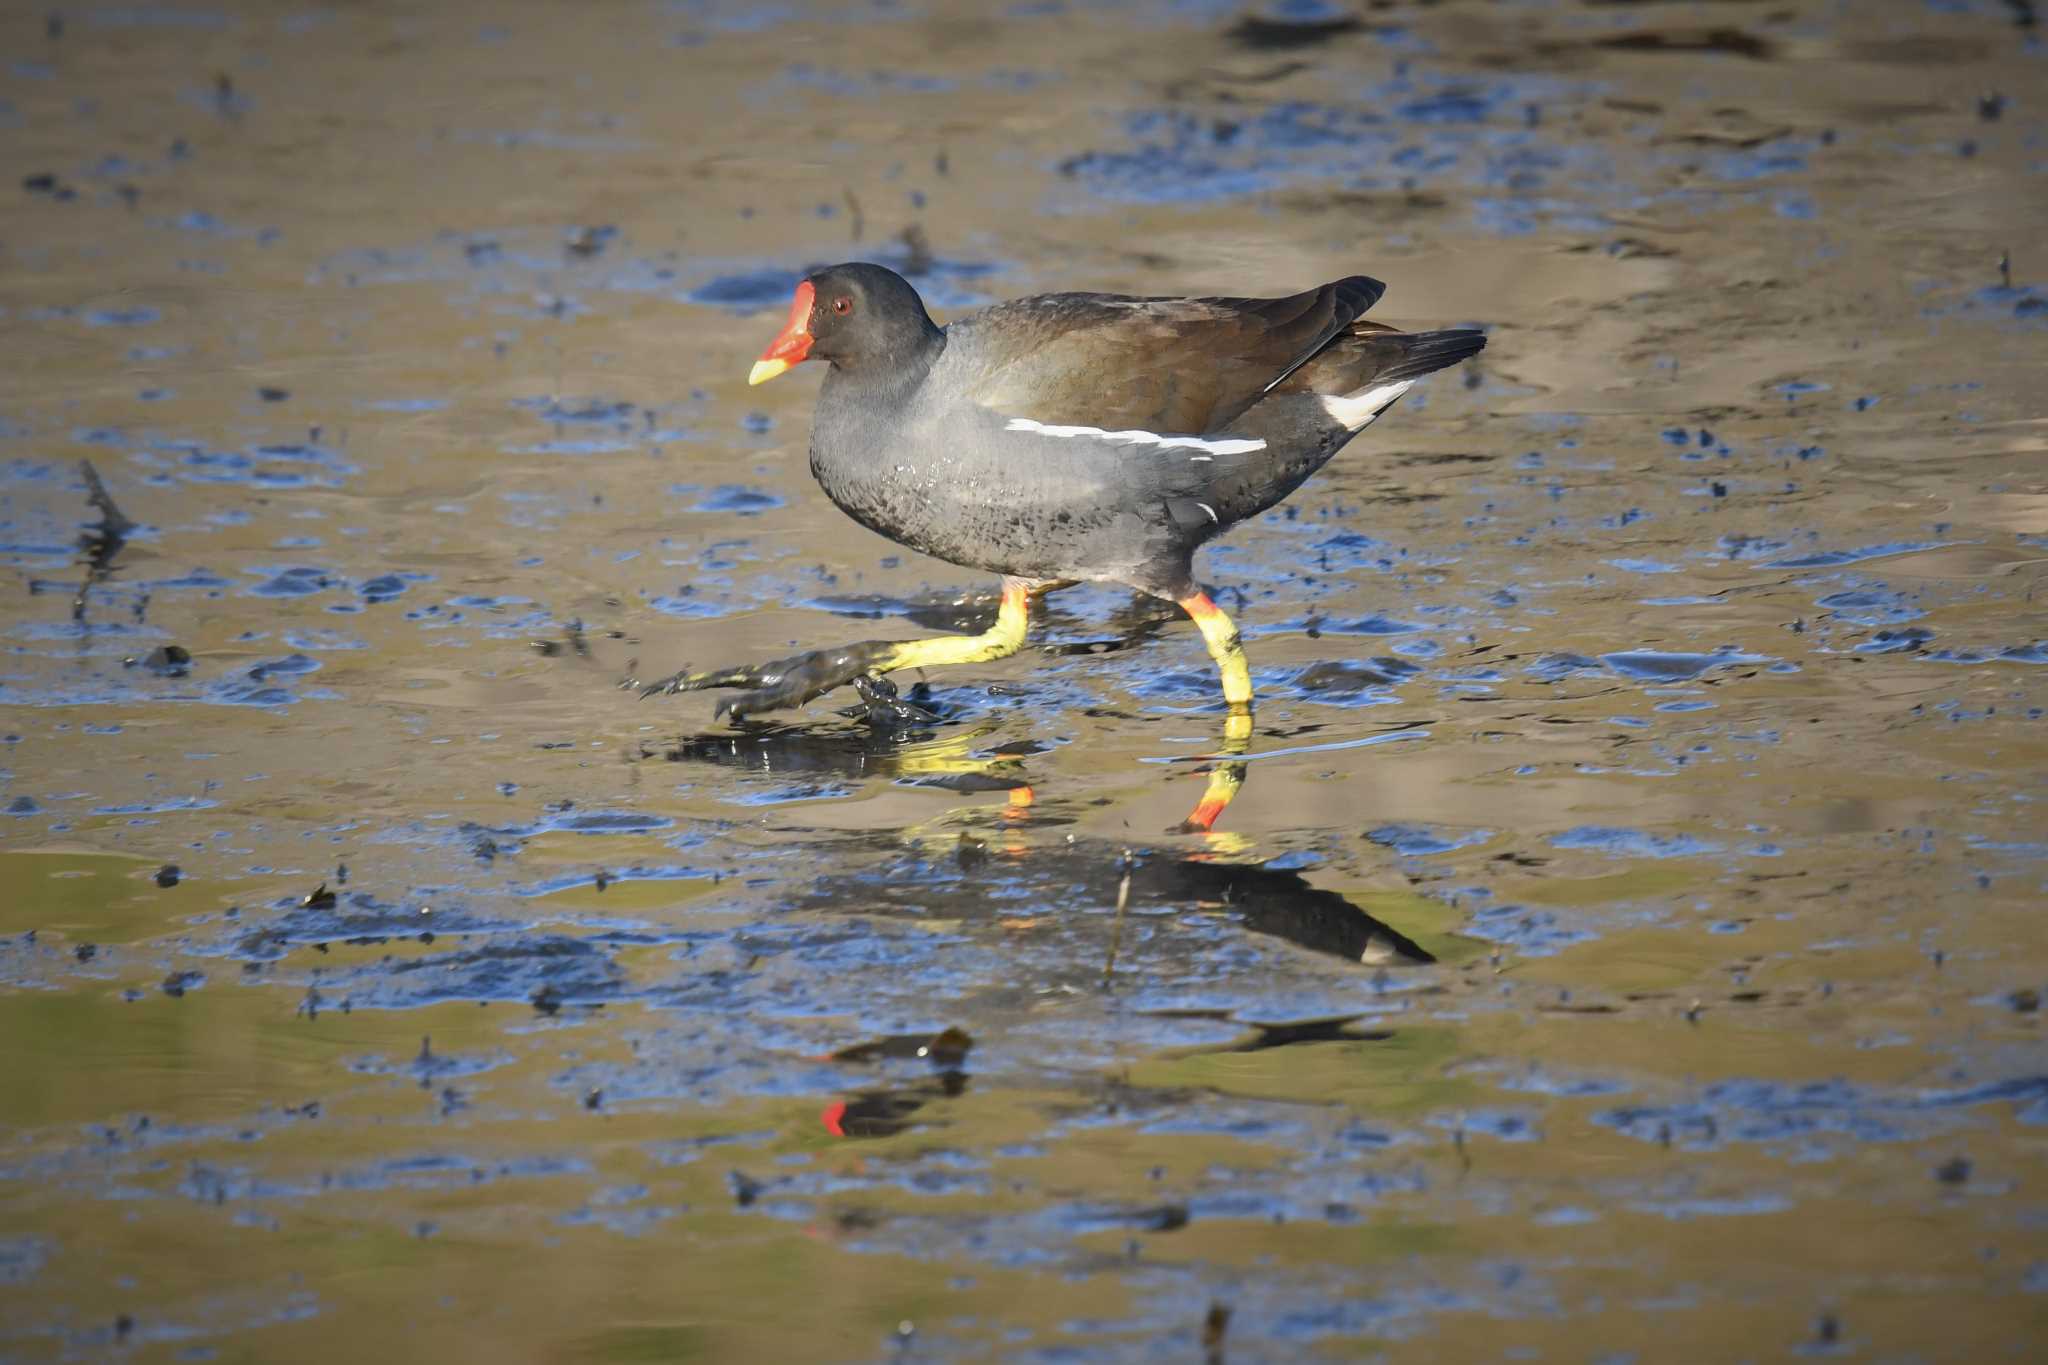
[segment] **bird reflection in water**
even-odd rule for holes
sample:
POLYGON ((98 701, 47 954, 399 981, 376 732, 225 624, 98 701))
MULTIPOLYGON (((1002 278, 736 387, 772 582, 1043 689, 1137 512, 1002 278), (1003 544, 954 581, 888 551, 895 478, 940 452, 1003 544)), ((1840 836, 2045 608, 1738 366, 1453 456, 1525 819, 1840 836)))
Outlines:
POLYGON ((940 713, 925 704, 931 699, 921 683, 902 702, 929 715, 929 723, 864 724, 844 727, 787 726, 748 724, 732 729, 681 737, 668 745, 643 747, 642 757, 743 769, 781 777, 875 778, 965 794, 1003 792, 1017 813, 1033 805, 1036 798, 1023 763, 1047 747, 1032 740, 984 746, 1000 727, 992 723, 951 726, 940 713))
MULTIPOLYGON (((867 679, 859 683, 860 701, 839 713, 861 723, 842 727, 791 726, 744 722, 733 728, 680 737, 668 744, 643 746, 642 757, 737 768, 783 777, 876 778, 961 793, 1003 792, 1007 798, 1006 814, 1019 818, 1040 800, 1025 762, 1050 747, 1036 741, 1013 741, 982 747, 1001 728, 996 723, 953 723, 948 708, 921 682, 902 695, 885 679, 867 679)), ((1251 714, 1226 713, 1216 752, 1203 758, 1194 775, 1207 777, 1204 790, 1187 817, 1168 832, 1207 834, 1244 787, 1252 732, 1251 714)))

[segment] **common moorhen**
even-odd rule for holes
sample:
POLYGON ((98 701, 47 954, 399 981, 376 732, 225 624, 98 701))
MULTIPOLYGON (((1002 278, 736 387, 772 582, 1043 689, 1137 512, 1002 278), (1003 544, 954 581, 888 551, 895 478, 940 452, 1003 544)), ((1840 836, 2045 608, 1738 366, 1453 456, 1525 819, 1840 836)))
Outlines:
POLYGON ((829 497, 857 521, 901 544, 941 559, 1004 576, 998 619, 982 635, 865 642, 754 665, 679 674, 641 688, 643 694, 744 687, 716 710, 736 717, 799 704, 851 681, 874 697, 877 676, 896 670, 997 660, 1022 648, 1031 596, 1080 581, 1111 582, 1178 603, 1201 629, 1232 712, 1248 712, 1253 691, 1237 628, 1191 577, 1191 555, 1210 538, 1278 504, 1425 375, 1478 353, 1486 339, 1478 330, 1401 331, 1361 317, 1385 292, 1379 280, 1353 275, 1283 299, 1135 297, 1093 293, 1046 294, 998 304, 938 327, 907 280, 876 263, 847 263, 816 271, 797 286, 787 323, 750 372, 751 385, 770 380, 807 358, 830 362, 812 421, 811 469, 829 497))

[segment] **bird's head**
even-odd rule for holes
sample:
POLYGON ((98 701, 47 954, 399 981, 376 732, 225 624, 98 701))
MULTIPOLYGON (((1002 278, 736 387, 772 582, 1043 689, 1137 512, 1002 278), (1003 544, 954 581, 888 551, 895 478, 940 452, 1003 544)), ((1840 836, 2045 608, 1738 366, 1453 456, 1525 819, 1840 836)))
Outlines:
POLYGON ((764 383, 806 359, 823 359, 846 370, 902 363, 940 335, 914 288, 902 277, 884 266, 860 262, 831 266, 812 273, 797 285, 786 325, 757 361, 749 375, 749 384, 764 383))

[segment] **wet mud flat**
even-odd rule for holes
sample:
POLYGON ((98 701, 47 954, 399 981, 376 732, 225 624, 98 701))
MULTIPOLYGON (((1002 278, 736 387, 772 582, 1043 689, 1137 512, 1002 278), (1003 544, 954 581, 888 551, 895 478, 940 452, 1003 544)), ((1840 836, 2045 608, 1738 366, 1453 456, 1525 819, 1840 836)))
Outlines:
POLYGON ((1844 7, 1444 2, 1250 17, 1227 5, 631 7, 59 7, 4 19, 0 455, 0 1359, 519 1359, 1666 1359, 2029 1359, 2048 1324, 2047 1060, 2048 896, 2048 283, 2043 46, 2032 7, 1972 0, 1844 7), (923 679, 937 722, 879 734, 819 703, 755 726, 712 725, 708 697, 637 701, 621 677, 982 623, 992 585, 869 536, 824 504, 805 469, 810 377, 749 391, 743 379, 806 266, 855 256, 905 269, 940 313, 1039 289, 1276 294, 1359 269, 1389 281, 1388 321, 1489 328, 1482 363, 1427 381, 1287 505, 1210 550, 1198 568, 1243 627, 1262 703, 1235 753, 1191 627, 1105 590, 1059 593, 1026 654, 923 679), (1207 835, 1176 830, 1234 762, 1243 785, 1207 835))

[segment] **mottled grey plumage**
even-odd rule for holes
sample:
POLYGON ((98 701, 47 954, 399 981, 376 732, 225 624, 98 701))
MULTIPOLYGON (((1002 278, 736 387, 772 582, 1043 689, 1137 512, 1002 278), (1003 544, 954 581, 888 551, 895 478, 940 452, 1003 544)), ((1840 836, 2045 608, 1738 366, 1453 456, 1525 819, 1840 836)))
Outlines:
POLYGON ((1282 501, 1407 388, 1403 381, 1462 360, 1485 345, 1474 330, 1407 334, 1360 318, 1385 288, 1359 275, 1283 299, 1142 298, 1080 293, 1045 295, 999 304, 938 328, 907 281, 882 267, 859 262, 814 273, 810 356, 831 361, 814 416, 810 464, 824 491, 850 516, 893 540, 950 562, 1028 580, 1107 580, 1176 599, 1193 590, 1190 556, 1206 539, 1282 501))

